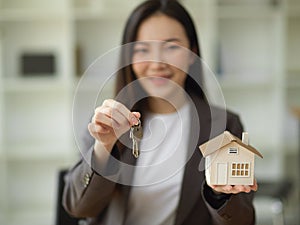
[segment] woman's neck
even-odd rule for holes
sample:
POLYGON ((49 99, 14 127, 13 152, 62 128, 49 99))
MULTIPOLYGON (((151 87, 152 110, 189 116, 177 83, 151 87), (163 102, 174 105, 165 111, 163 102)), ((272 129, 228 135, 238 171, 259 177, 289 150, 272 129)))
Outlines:
POLYGON ((166 114, 175 112, 179 109, 185 104, 186 100, 186 99, 185 95, 179 95, 181 96, 177 96, 176 101, 174 100, 170 101, 166 99, 155 97, 151 97, 148 99, 149 107, 150 111, 154 113, 162 114, 166 114))

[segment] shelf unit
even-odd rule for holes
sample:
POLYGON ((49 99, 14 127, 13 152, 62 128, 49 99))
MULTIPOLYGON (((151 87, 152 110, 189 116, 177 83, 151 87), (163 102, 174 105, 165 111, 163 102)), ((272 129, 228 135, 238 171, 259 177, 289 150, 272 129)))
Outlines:
POLYGON ((54 220, 54 214, 57 174, 59 169, 70 165, 77 157, 72 138, 71 112, 72 100, 72 89, 74 85, 73 72, 73 42, 72 23, 70 15, 70 1, 64 1, 16 0, 1 0, 0 5, 0 84, 1 88, 0 105, 1 115, 0 146, 1 178, 0 187, 1 191, 0 224, 52 224, 54 220), (53 54, 55 59, 55 73, 49 75, 35 74, 26 78, 21 71, 21 55, 26 54, 49 54, 53 54))
POLYGON ((262 161, 257 159, 257 176, 262 179, 275 179, 279 176, 283 176, 282 163, 282 123, 274 123, 274 121, 282 121, 284 105, 284 93, 282 84, 284 83, 284 66, 282 53, 284 49, 284 26, 285 14, 282 4, 271 4, 270 2, 246 1, 228 3, 228 1, 218 1, 218 24, 217 57, 219 61, 216 70, 225 98, 226 104, 229 108, 240 114, 245 128, 250 134, 252 143, 267 157, 262 161), (269 173, 265 173, 263 167, 267 164, 273 168, 269 173))
MULTIPOLYGON (((74 92, 80 77, 95 60, 120 44, 124 23, 129 13, 141 0, 54 0, 50 2, 45 0, 0 0, 0 178, 0 224, 53 224, 54 218, 57 171, 61 168, 71 166, 79 156, 73 136, 72 123, 72 108, 74 92), (27 53, 51 53, 56 57, 56 71, 53 75, 24 77, 20 72, 20 54, 27 53)), ((200 43, 204 60, 215 73, 223 92, 227 107, 240 114, 246 130, 250 133, 251 141, 266 157, 262 160, 257 160, 257 173, 260 179, 277 179, 284 175, 282 160, 286 151, 292 154, 297 154, 297 123, 289 109, 295 105, 300 105, 300 69, 298 61, 300 50, 300 4, 294 0, 181 0, 193 16, 200 39, 200 43)), ((112 84, 105 86, 103 98, 111 96, 112 84)))
POLYGON ((285 90, 286 94, 285 98, 286 106, 286 117, 285 121, 286 125, 285 132, 285 139, 289 146, 288 151, 292 153, 299 151, 298 132, 299 127, 298 124, 299 122, 293 113, 291 108, 299 107, 300 103, 300 68, 299 59, 300 47, 299 43, 300 37, 300 2, 295 0, 289 0, 287 5, 286 30, 287 37, 286 38, 286 85, 285 90))

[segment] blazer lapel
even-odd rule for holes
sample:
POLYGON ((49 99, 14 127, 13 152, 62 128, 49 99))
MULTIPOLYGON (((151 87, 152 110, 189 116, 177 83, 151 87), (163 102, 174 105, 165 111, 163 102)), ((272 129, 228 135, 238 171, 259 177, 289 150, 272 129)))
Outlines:
POLYGON ((128 205, 129 195, 130 197, 131 184, 133 180, 134 172, 134 168, 136 163, 136 159, 132 154, 130 149, 128 148, 123 149, 125 150, 122 156, 122 160, 121 161, 127 165, 132 165, 122 171, 122 180, 124 185, 121 185, 121 190, 123 197, 123 209, 124 207, 123 223, 121 224, 125 224, 127 215, 128 215, 128 209, 129 211, 128 205))
POLYGON ((175 225, 181 225, 191 210, 196 201, 199 199, 201 191, 201 185, 203 181, 204 177, 204 173, 197 170, 201 158, 200 153, 199 153, 195 151, 195 153, 190 160, 186 166, 183 181, 180 200, 176 217, 175 225))
POLYGON ((199 151, 198 146, 209 138, 210 130, 210 110, 207 104, 206 104, 201 100, 197 99, 193 99, 196 106, 196 112, 194 111, 191 112, 191 123, 190 134, 189 155, 192 155, 190 159, 186 164, 185 169, 182 186, 181 194, 176 216, 175 225, 179 225, 182 224, 195 204, 199 200, 201 193, 201 186, 205 178, 204 175, 204 167, 200 166, 200 162, 202 165, 202 155, 199 151))

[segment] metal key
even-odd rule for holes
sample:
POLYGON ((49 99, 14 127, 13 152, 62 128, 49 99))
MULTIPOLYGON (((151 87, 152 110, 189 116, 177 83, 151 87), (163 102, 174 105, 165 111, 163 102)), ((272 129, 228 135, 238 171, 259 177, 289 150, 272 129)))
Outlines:
POLYGON ((141 121, 139 120, 137 125, 133 125, 130 129, 130 137, 132 140, 133 145, 132 149, 132 153, 135 158, 138 158, 139 154, 139 148, 138 144, 141 139, 142 139, 143 135, 142 127, 141 125, 141 121))

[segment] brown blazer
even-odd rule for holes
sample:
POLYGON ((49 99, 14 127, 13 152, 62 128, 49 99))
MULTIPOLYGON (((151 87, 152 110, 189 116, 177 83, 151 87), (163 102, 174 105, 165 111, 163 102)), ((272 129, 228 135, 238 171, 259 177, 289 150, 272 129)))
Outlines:
MULTIPOLYGON (((251 225, 255 224, 255 217, 254 208, 252 203, 253 193, 243 193, 232 195, 219 209, 214 209, 204 196, 203 191, 203 187, 205 182, 204 171, 199 167, 202 156, 198 148, 199 145, 205 142, 209 139, 221 133, 225 130, 228 130, 236 136, 241 137, 242 130, 242 126, 238 117, 232 113, 214 107, 210 107, 203 101, 197 97, 193 97, 193 101, 197 112, 191 113, 191 140, 196 138, 196 142, 191 144, 192 156, 186 165, 183 179, 181 193, 176 215, 175 225, 194 225, 198 224, 209 225, 251 225), (192 131, 199 129, 200 126, 200 134, 192 131)), ((89 141, 86 142, 87 153, 85 159, 77 163, 68 173, 65 177, 65 186, 63 198, 63 204, 66 210, 72 215, 76 217, 87 217, 90 224, 100 224, 107 211, 107 208, 113 195, 119 192, 123 197, 123 201, 119 205, 124 204, 126 217, 126 207, 130 190, 130 186, 118 184, 98 174, 91 168, 92 162, 93 141, 91 137, 88 137, 89 141)), ((136 160, 132 156, 130 150, 124 150, 120 155, 120 160, 134 164, 136 160)), ((111 171, 107 171, 109 176, 114 175, 111 171)), ((113 166, 113 170, 122 170, 113 166)))

